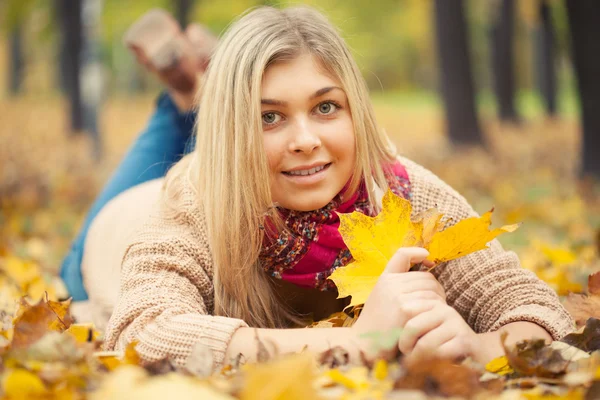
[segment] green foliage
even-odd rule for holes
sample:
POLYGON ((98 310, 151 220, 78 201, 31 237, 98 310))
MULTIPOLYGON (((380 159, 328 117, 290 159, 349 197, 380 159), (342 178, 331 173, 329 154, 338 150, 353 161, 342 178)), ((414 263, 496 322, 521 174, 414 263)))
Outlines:
POLYGON ((0 27, 1 27, 8 32, 12 31, 16 26, 24 22, 26 18, 30 15, 35 8, 44 6, 40 1, 34 0, 0 0, 0 27))
MULTIPOLYGON (((292 3, 280 0, 195 0, 190 20, 202 23, 219 35, 241 14, 252 7, 267 5, 278 7, 293 4, 306 4, 321 10, 338 27, 351 49, 371 89, 375 90, 418 89, 435 90, 437 86, 436 47, 434 34, 432 0, 379 0, 375 2, 356 0, 298 0, 292 3)), ((133 59, 129 59, 121 43, 122 36, 128 27, 140 16, 151 8, 159 7, 173 11, 174 0, 138 0, 125 2, 120 0, 103 0, 102 22, 100 31, 107 70, 121 73, 132 70, 133 59)), ((50 37, 56 32, 55 2, 47 0, 0 0, 0 25, 5 34, 18 23, 24 23, 29 30, 37 33, 28 45, 29 50, 38 53, 40 47, 48 44, 39 39, 50 37)), ((489 44, 489 29, 495 1, 466 0, 465 3, 475 79, 478 89, 490 89, 489 44)), ((516 15, 517 66, 516 70, 519 87, 531 89, 533 85, 533 74, 531 70, 531 60, 533 56, 532 32, 537 23, 537 1, 518 3, 516 15)), ((559 1, 550 2, 557 35, 559 56, 564 55, 567 49, 567 28, 564 5, 559 1)))

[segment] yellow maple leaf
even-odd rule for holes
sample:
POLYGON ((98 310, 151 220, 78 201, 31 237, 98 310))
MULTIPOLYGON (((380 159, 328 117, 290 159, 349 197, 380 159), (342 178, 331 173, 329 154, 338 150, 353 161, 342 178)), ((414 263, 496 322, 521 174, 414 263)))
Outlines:
POLYGON ((519 225, 511 225, 489 231, 492 210, 480 217, 468 218, 449 228, 444 230, 443 215, 434 208, 421 213, 411 221, 412 207, 409 201, 398 196, 388 190, 383 197, 382 210, 376 217, 370 217, 358 212, 347 214, 340 214, 340 225, 339 230, 355 261, 346 266, 335 270, 330 277, 336 284, 340 298, 352 296, 350 306, 364 304, 382 272, 393 255, 399 248, 417 246, 427 248, 430 253, 428 259, 438 263, 451 260, 485 248, 488 243, 502 233, 515 231, 519 225))
MULTIPOLYGON (((342 268, 336 269, 330 277, 337 285, 340 298, 352 295, 351 305, 364 304, 370 292, 392 256, 401 247, 417 246, 422 245, 424 225, 423 221, 412 222, 411 217, 412 207, 409 201, 393 194, 389 189, 382 199, 382 211, 375 217, 370 217, 358 212, 347 214, 340 213, 340 225, 339 230, 354 259, 352 263, 342 268)), ((428 223, 428 232, 435 230, 436 223, 428 223)), ((437 214, 431 213, 432 218, 437 218, 437 214)))
POLYGON ((432 239, 427 248, 430 254, 427 258, 435 263, 446 262, 486 248, 488 243, 501 234, 507 232, 514 232, 519 226, 519 224, 508 225, 489 231, 493 209, 480 217, 474 217, 463 220, 441 232, 437 233, 432 239))

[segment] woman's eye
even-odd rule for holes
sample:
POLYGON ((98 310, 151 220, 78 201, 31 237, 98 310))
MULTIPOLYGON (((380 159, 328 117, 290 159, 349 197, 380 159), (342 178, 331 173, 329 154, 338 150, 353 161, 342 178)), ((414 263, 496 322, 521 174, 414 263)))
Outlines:
POLYGON ((264 113, 262 116, 263 123, 269 125, 271 125, 277 123, 281 117, 277 114, 273 112, 267 112, 269 113, 264 113))
POLYGON ((337 110, 337 106, 333 103, 329 102, 323 102, 325 103, 321 103, 318 107, 320 113, 326 115, 330 114, 336 111, 337 110))

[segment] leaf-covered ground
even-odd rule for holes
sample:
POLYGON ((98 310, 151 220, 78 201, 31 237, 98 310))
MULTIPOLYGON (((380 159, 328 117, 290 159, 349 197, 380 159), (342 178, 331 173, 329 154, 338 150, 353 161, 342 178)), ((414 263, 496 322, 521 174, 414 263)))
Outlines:
MULTIPOLYGON (((64 287, 56 277, 59 265, 90 201, 135 136, 143 127, 152 109, 152 98, 111 100, 103 110, 101 127, 105 135, 105 158, 97 165, 91 160, 90 144, 84 138, 68 137, 65 133, 64 109, 59 99, 22 99, 14 102, 0 101, 4 117, 0 128, 0 351, 2 355, 0 393, 6 398, 128 398, 164 398, 176 394, 180 398, 298 398, 424 398, 435 396, 518 399, 559 398, 582 399, 600 398, 600 354, 592 352, 600 347, 600 324, 592 316, 600 318, 600 294, 592 280, 588 291, 588 275, 600 270, 598 255, 600 216, 600 188, 595 182, 576 178, 579 138, 575 121, 537 119, 517 127, 502 127, 490 120, 486 124, 486 148, 452 148, 442 134, 440 113, 429 107, 414 109, 377 101, 379 118, 402 152, 431 169, 465 196, 481 214, 495 206, 494 226, 523 222, 519 230, 500 239, 508 249, 518 252, 525 268, 532 269, 565 299, 570 292, 589 294, 570 297, 569 308, 586 332, 567 341, 583 351, 558 342, 549 348, 533 341, 507 351, 507 356, 484 368, 468 363, 458 366, 441 362, 410 365, 382 362, 360 366, 346 366, 343 349, 333 348, 315 359, 304 354, 263 361, 258 365, 238 365, 206 378, 207 365, 200 349, 186 370, 177 369, 166 360, 146 369, 138 368, 135 352, 131 348, 121 359, 99 351, 102 335, 91 327, 75 323, 68 312, 64 287)), ((338 315, 320 326, 343 325, 352 321, 344 315, 338 315)), ((385 341, 386 337, 374 335, 374 341, 385 341)))

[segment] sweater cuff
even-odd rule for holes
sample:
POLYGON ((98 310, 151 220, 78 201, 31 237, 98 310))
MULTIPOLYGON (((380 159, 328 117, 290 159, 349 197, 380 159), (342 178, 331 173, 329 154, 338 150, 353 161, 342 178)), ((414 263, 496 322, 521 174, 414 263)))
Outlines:
POLYGON ((212 316, 210 319, 210 323, 203 327, 201 343, 206 346, 212 351, 215 369, 219 368, 223 365, 226 351, 233 335, 238 328, 244 327, 248 327, 248 324, 243 321, 243 320, 218 316, 212 316))
POLYGON ((569 333, 571 333, 575 328, 574 322, 568 313, 564 310, 557 310, 536 304, 530 304, 517 307, 502 315, 498 321, 490 328, 490 331, 495 331, 499 329, 503 326, 515 322, 532 322, 542 327, 551 335, 553 340, 559 340, 569 333))

